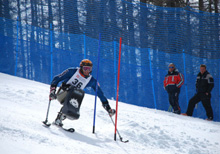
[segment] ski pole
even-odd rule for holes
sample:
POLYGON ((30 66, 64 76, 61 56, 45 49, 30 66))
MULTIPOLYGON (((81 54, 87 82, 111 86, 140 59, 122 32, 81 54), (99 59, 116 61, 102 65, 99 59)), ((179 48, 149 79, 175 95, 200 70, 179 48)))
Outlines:
POLYGON ((50 107, 51 99, 49 99, 49 101, 47 111, 46 117, 45 121, 43 121, 44 124, 49 127, 51 124, 46 122, 48 122, 48 119, 49 111, 50 107))
MULTIPOLYGON (((116 130, 121 142, 125 143, 129 142, 129 140, 123 141, 123 139, 120 134, 117 128, 116 129, 116 130)), ((113 124, 115 127, 115 124, 113 120, 111 115, 109 113, 109 117, 110 117, 113 124)))

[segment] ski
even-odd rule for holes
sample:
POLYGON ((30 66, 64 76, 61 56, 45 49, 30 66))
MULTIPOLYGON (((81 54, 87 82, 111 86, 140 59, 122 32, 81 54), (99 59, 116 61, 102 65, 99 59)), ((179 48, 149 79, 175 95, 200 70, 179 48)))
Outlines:
POLYGON ((72 133, 76 131, 75 130, 74 128, 67 128, 59 127, 58 125, 58 127, 63 129, 64 130, 72 133))
MULTIPOLYGON (((65 128, 61 126, 55 125, 57 124, 51 123, 56 126, 57 126, 57 127, 62 129, 68 132, 72 132, 71 133, 75 132, 75 129, 73 128, 65 128)), ((48 128, 52 125, 49 123, 43 122, 44 125, 42 126, 46 126, 44 127, 48 128)))

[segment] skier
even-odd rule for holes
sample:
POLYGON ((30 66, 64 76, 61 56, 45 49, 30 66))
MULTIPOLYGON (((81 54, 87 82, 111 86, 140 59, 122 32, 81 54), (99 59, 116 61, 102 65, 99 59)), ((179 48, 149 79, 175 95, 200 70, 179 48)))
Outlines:
MULTIPOLYGON (((62 121, 66 119, 67 118, 72 120, 76 120, 79 119, 80 115, 80 107, 84 96, 84 92, 83 89, 88 87, 92 87, 95 91, 96 89, 97 81, 91 74, 93 65, 91 61, 87 59, 85 59, 80 62, 80 68, 69 68, 60 74, 54 77, 51 83, 50 89, 50 93, 49 97, 51 101, 52 100, 56 99, 63 105, 55 120, 55 125, 62 127, 63 125, 62 121), (63 81, 62 84, 57 93, 56 92, 56 88, 59 82, 60 82, 63 81)), ((98 84, 98 87, 97 94, 101 101, 104 108, 109 114, 111 116, 115 115, 115 110, 111 108, 106 97, 104 95, 101 89, 98 84)))
POLYGON ((168 73, 165 77, 164 82, 163 80, 164 85, 164 89, 168 92, 169 98, 169 102, 172 107, 174 111, 173 112, 180 115, 181 111, 179 104, 179 97, 180 89, 184 82, 184 80, 183 75, 179 72, 178 71, 173 63, 170 63, 168 67, 169 68, 168 73))

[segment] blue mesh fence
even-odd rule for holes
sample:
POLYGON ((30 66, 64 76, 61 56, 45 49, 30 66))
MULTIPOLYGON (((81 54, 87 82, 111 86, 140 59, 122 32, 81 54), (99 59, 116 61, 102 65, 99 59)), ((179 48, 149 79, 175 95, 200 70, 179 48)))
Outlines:
MULTIPOLYGON (((119 38, 122 37, 122 48, 120 86, 119 91, 119 100, 131 104, 168 111, 169 107, 168 96, 166 92, 163 88, 163 82, 164 78, 167 73, 167 67, 170 62, 175 63, 178 69, 185 77, 185 84, 182 86, 179 101, 182 112, 186 112, 188 101, 195 93, 195 83, 200 64, 206 64, 208 70, 214 78, 215 82, 215 86, 212 92, 212 105, 214 112, 214 120, 220 121, 220 74, 220 15, 196 11, 189 7, 183 8, 168 8, 158 7, 147 4, 136 4, 121 0, 91 0, 66 0, 28 1, 7 0, 9 1, 1 1, 0 14, 0 72, 18 76, 38 81, 49 84, 53 76, 61 72, 69 67, 79 66, 80 61, 84 58, 91 59, 94 65, 93 72, 95 78, 97 73, 98 51, 99 33, 101 33, 99 80, 101 86, 106 96, 110 99, 115 99, 119 44, 119 38)), ((200 103, 194 111, 194 117, 206 118, 205 110, 200 103)), ((86 92, 92 94, 96 94, 92 89, 87 89, 86 92)))

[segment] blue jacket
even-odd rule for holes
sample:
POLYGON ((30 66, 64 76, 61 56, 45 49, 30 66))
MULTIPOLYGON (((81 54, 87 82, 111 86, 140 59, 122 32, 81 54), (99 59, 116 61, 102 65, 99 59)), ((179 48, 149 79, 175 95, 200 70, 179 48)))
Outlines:
MULTIPOLYGON (((63 81, 65 83, 72 77, 77 70, 77 68, 69 68, 60 74, 55 76, 52 81, 51 83, 51 87, 58 87, 56 86, 60 83, 59 82, 63 81)), ((98 86, 97 95, 100 99, 102 103, 106 104, 106 102, 108 102, 106 97, 105 97, 103 92, 100 87, 101 86, 98 86)), ((96 91, 96 87, 97 81, 94 77, 92 77, 88 84, 87 84, 85 88, 90 87, 94 89, 94 91, 96 91)), ((85 78, 87 78, 86 76, 85 78)))

